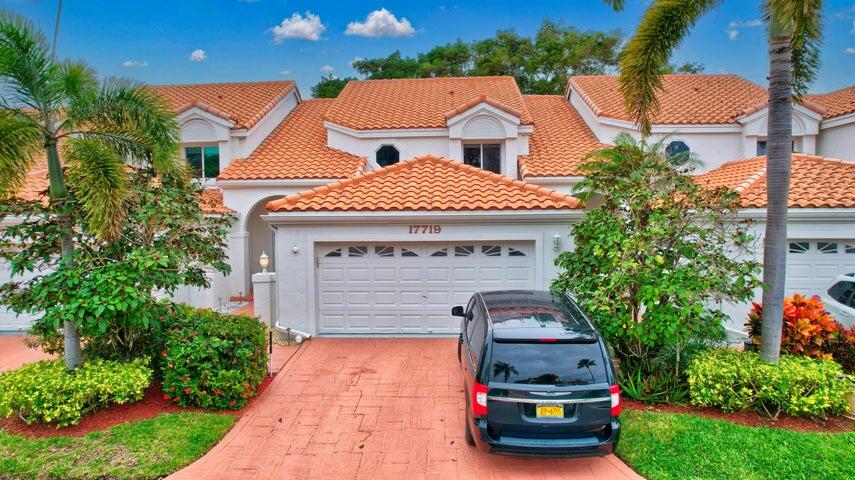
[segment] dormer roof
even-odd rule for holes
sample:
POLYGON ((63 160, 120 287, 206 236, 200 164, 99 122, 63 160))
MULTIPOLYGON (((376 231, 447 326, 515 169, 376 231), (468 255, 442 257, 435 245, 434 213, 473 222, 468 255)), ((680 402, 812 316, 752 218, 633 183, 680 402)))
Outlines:
POLYGON ((167 102, 177 115, 194 108, 199 109, 233 123, 232 129, 250 129, 266 115, 284 98, 297 87, 292 80, 280 81, 191 84, 149 86, 149 88, 160 94, 167 102))
POLYGON ((855 85, 824 94, 814 94, 805 96, 805 100, 809 101, 820 106, 825 110, 822 113, 824 119, 828 119, 850 114, 855 113, 855 85))
POLYGON ((450 112, 458 114, 484 101, 495 107, 519 117, 521 125, 531 125, 532 119, 514 78, 509 76, 496 77, 463 77, 416 79, 370 80, 352 81, 347 84, 326 113, 324 120, 337 125, 358 130, 413 129, 446 128, 450 112))

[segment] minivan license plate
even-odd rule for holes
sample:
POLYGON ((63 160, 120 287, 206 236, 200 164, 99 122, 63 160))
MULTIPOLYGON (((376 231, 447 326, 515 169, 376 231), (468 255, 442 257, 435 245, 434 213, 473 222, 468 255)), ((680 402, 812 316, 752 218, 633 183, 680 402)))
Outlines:
POLYGON ((536 418, 564 418, 564 406, 561 404, 536 404, 536 418))

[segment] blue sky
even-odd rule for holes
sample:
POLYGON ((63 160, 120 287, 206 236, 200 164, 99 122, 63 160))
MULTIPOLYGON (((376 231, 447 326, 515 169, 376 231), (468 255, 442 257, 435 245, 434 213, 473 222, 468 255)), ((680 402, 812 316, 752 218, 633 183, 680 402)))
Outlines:
MULTIPOLYGON (((304 96, 325 71, 338 76, 356 75, 348 64, 353 58, 384 56, 398 48, 408 56, 459 38, 468 41, 489 37, 498 29, 513 28, 523 35, 533 35, 543 18, 561 19, 582 29, 619 30, 628 38, 634 30, 648 1, 628 0, 625 12, 616 14, 596 0, 576 0, 523 2, 519 0, 420 2, 388 1, 319 2, 276 0, 156 0, 140 1, 64 0, 58 55, 87 61, 103 75, 129 76, 151 84, 286 79, 296 79, 304 96)), ((767 69, 766 45, 763 28, 757 25, 760 1, 727 0, 721 7, 704 17, 674 56, 676 62, 688 61, 705 63, 708 73, 736 73, 763 85, 767 69)), ((822 69, 812 90, 823 92, 855 84, 855 0, 825 0, 823 23, 824 44, 822 69)), ((31 18, 48 32, 52 32, 58 0, 0 0, 1 6, 31 18)))

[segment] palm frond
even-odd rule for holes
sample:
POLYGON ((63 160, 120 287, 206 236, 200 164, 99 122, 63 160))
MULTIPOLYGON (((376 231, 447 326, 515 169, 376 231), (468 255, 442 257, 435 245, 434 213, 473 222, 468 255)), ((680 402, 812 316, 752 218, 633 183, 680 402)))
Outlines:
POLYGON ((31 22, 20 16, 4 10, 0 12, 0 96, 4 98, 4 103, 18 107, 25 106, 37 109, 54 108, 60 103, 60 94, 54 86, 52 81, 55 77, 56 67, 52 60, 47 42, 43 34, 31 22))
POLYGON ((38 125, 13 111, 5 110, 0 110, 0 199, 8 198, 13 195, 21 188, 43 145, 43 137, 42 132, 38 125))
POLYGON ((603 0, 603 4, 604 3, 609 6, 616 12, 620 12, 623 10, 624 4, 624 0, 603 0))
POLYGON ((792 53, 792 85, 795 97, 799 98, 807 92, 810 84, 815 78, 820 66, 820 47, 822 39, 821 24, 821 18, 822 0, 768 0, 764 5, 764 12, 769 24, 774 25, 790 38, 792 53))
POLYGON ((125 79, 106 79, 98 92, 84 92, 72 98, 67 110, 67 129, 83 133, 92 137, 102 137, 106 140, 122 137, 123 142, 112 142, 126 161, 150 165, 159 175, 170 176, 180 176, 186 171, 178 155, 178 126, 173 114, 163 99, 153 91, 138 83, 125 79))
POLYGON ((97 76, 94 70, 89 66, 82 62, 65 61, 57 65, 57 80, 60 84, 60 88, 64 93, 66 98, 73 98, 81 96, 89 92, 96 92, 99 86, 97 76))
POLYGON ((76 195, 88 220, 89 227, 95 235, 103 239, 114 239, 121 231, 126 214, 125 203, 129 192, 127 168, 120 157, 113 148, 96 140, 76 138, 69 140, 64 152, 65 158, 68 165, 68 180, 76 195))
POLYGON ((620 70, 620 89, 628 112, 640 127, 644 136, 650 135, 651 117, 659 107, 656 93, 662 89, 661 72, 668 64, 672 52, 683 40, 690 29, 704 13, 718 5, 722 0, 656 0, 645 13, 633 37, 622 52, 619 64, 620 70))

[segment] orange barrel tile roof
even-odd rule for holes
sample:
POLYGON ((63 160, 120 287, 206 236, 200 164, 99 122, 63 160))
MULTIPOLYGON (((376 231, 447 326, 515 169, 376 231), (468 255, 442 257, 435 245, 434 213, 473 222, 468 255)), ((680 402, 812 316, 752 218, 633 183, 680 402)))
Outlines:
POLYGON ((445 128, 447 124, 447 114, 457 112, 462 107, 475 105, 482 96, 494 105, 501 105, 504 110, 519 114, 521 124, 531 124, 532 120, 514 77, 499 77, 465 77, 352 81, 347 84, 326 113, 325 120, 346 127, 358 130, 420 128, 445 128))
POLYGON ((579 208, 578 199, 549 189, 506 177, 478 168, 440 157, 427 155, 419 157, 333 184, 319 187, 267 203, 267 209, 274 212, 327 211, 484 211, 507 210, 554 210, 579 208))
POLYGON ((218 180, 296 179, 309 178, 339 179, 352 177, 364 168, 365 158, 327 147, 327 133, 323 123, 323 115, 334 101, 333 99, 304 100, 287 116, 247 158, 232 161, 218 176, 218 180))
MULTIPOLYGON (((789 208, 855 208, 855 163, 804 154, 793 154, 789 198, 789 208)), ((761 156, 727 163, 720 167, 697 177, 700 183, 713 188, 725 186, 733 189, 740 193, 742 208, 763 208, 767 207, 766 188, 766 156, 761 156)))
POLYGON ((544 176, 579 176, 578 167, 589 152, 605 147, 599 142, 578 113, 562 95, 525 95, 524 100, 534 120, 534 129, 529 141, 529 155, 519 157, 519 167, 522 178, 544 176))
POLYGON ((853 113, 855 113, 855 85, 824 94, 817 94, 805 95, 804 99, 820 106, 824 109, 823 113, 823 118, 832 118, 853 113))
POLYGON ((223 200, 223 194, 221 189, 215 188, 210 188, 202 191, 200 195, 200 201, 199 205, 204 214, 216 214, 235 213, 235 211, 225 206, 223 200))
MULTIPOLYGON (((659 111, 652 116, 652 124, 735 124, 737 118, 751 108, 767 100, 768 95, 766 89, 736 75, 664 75, 662 78, 663 90, 657 93, 660 104, 659 111)), ((621 95, 617 76, 574 76, 568 80, 568 89, 574 89, 597 116, 630 121, 634 120, 627 112, 621 95)))
POLYGON ((232 129, 249 129, 265 116, 280 101, 296 87, 294 81, 279 81, 191 84, 150 86, 150 88, 163 96, 171 108, 178 114, 192 107, 196 107, 235 123, 232 129))

